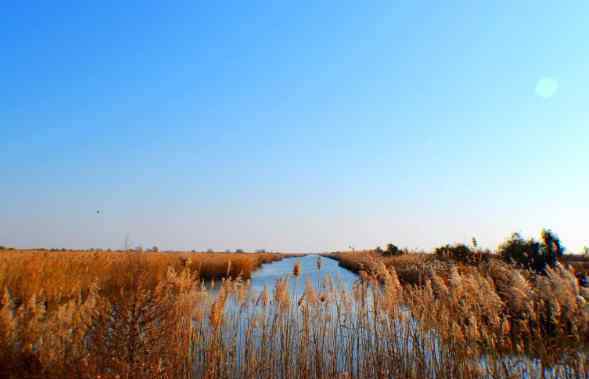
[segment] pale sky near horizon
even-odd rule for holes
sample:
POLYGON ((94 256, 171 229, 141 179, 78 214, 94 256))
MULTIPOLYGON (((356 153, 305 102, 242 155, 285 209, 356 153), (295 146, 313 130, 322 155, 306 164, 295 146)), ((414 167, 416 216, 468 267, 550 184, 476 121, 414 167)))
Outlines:
POLYGON ((493 248, 514 231, 537 238, 542 227, 554 229, 568 249, 576 253, 589 243, 589 50, 587 46, 589 1, 488 2, 456 1, 435 4, 424 1, 219 3, 187 1, 159 2, 132 1, 76 2, 65 1, 3 5, 0 31, 0 244, 19 247, 121 248, 127 234, 134 243, 166 249, 267 249, 305 252, 381 246, 389 242, 405 247, 426 249, 452 242, 468 242, 475 236, 483 246, 493 248))

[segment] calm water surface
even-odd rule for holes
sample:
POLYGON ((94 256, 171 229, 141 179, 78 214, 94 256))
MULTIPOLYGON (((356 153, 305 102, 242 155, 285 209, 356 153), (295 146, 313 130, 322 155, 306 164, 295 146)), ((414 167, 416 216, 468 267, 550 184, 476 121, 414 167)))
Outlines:
POLYGON ((280 261, 266 264, 252 274, 251 281, 251 289, 258 292, 262 290, 266 286, 271 290, 277 280, 289 276, 291 290, 300 295, 304 288, 306 281, 310 279, 317 288, 327 274, 334 282, 343 284, 347 289, 351 289, 354 282, 358 279, 357 275, 339 266, 335 260, 330 259, 316 255, 306 255, 308 256, 293 258, 287 258, 280 261), (295 263, 299 260, 301 267, 301 275, 297 278, 292 275, 295 263), (320 270, 317 266, 317 259, 320 259, 321 265, 320 270))

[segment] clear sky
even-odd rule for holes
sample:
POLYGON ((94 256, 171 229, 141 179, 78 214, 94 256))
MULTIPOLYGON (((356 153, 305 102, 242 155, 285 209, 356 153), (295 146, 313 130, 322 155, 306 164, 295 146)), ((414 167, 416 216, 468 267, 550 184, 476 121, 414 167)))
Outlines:
POLYGON ((474 235, 484 247, 494 247, 513 231, 536 237, 543 226, 555 230, 568 248, 577 251, 589 243, 589 1, 526 1, 484 2, 376 1, 242 2, 152 1, 46 2, 3 4, 0 32, 0 244, 21 247, 85 247, 120 248, 127 234, 134 243, 169 249, 267 249, 311 251, 374 247, 391 241, 400 246, 426 249, 449 242, 468 242, 474 235))

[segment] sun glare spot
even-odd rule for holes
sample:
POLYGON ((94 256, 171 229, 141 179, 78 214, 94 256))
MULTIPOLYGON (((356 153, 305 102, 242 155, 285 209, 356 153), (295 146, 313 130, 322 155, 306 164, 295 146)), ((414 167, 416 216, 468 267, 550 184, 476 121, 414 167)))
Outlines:
POLYGON ((536 95, 546 99, 553 97, 557 91, 559 86, 558 80, 548 77, 544 77, 539 79, 536 85, 535 91, 536 95))

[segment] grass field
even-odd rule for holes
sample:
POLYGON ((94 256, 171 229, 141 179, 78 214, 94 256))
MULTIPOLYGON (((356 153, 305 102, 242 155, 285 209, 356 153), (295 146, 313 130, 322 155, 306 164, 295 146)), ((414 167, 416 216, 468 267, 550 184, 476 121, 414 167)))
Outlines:
POLYGON ((489 254, 477 264, 464 264, 430 254, 416 253, 387 257, 374 251, 332 253, 327 256, 338 261, 341 266, 360 273, 360 276, 384 280, 378 272, 393 271, 411 300, 405 300, 411 309, 413 315, 425 325, 429 325, 439 333, 446 342, 459 344, 480 353, 480 349, 513 354, 525 353, 540 358, 547 363, 556 363, 565 351, 586 349, 589 342, 589 288, 581 287, 576 273, 584 271, 587 260, 580 257, 569 258, 565 256, 556 268, 548 268, 545 275, 515 267, 489 254))
POLYGON ((2 294, 0 313, 0 377, 47 376, 61 377, 71 370, 78 370, 80 376, 86 375, 84 370, 105 376, 109 370, 125 372, 138 361, 148 365, 161 361, 169 364, 164 371, 182 369, 175 352, 186 347, 190 337, 190 316, 196 303, 200 280, 231 278, 248 279, 253 271, 262 264, 282 259, 283 255, 266 253, 203 253, 199 254, 175 253, 96 252, 68 251, 64 252, 3 250, 0 254, 0 287, 2 294))
MULTIPOLYGON (((377 377, 422 378, 426 377, 455 378, 504 377, 583 377, 588 375, 589 361, 583 350, 589 336, 589 296, 569 270, 559 266, 541 277, 496 261, 471 265, 453 264, 423 253, 386 258, 372 252, 342 253, 335 257, 347 266, 361 271, 361 279, 349 290, 328 276, 320 283, 298 281, 305 294, 294 297, 285 278, 257 293, 250 292, 248 278, 258 265, 282 258, 275 254, 249 254, 119 253, 3 251, 0 255, 0 377, 71 378, 278 378, 370 378, 377 377), (200 284, 202 278, 219 278, 214 292, 200 284)), ((301 267, 294 262, 290 278, 300 278, 301 267)))

